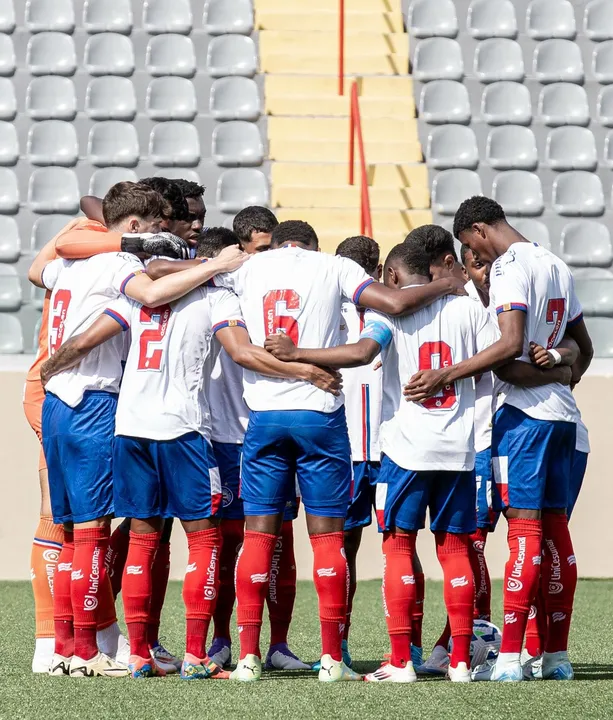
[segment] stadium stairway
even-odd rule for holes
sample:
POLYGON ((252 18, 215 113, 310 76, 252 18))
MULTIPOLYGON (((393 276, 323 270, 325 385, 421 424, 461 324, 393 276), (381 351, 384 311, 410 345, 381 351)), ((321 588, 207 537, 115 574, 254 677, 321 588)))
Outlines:
POLYGON ((350 83, 354 76, 358 78, 374 235, 385 253, 414 227, 431 221, 429 186, 418 135, 412 81, 409 73, 409 40, 404 28, 400 0, 346 0, 345 71, 345 96, 338 96, 338 0, 310 0, 307 7, 298 0, 255 0, 255 27, 259 32, 260 71, 264 73, 265 109, 268 119, 269 158, 271 162, 271 199, 279 220, 303 219, 312 223, 317 230, 323 250, 333 252, 342 238, 359 233, 360 221, 359 169, 356 173, 356 186, 348 185, 350 83))

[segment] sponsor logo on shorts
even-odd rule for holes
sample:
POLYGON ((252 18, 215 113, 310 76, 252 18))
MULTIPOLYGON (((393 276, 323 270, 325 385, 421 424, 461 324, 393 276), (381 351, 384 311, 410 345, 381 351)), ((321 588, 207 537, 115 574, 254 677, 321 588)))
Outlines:
POLYGON ((510 612, 512 613, 506 613, 504 616, 504 623, 505 625, 517 623, 517 617, 515 612, 510 612))
POLYGON ((98 600, 95 596, 91 595, 85 595, 84 602, 84 611, 94 611, 98 606, 98 600))
POLYGON ((549 581, 549 589, 548 591, 550 595, 554 595, 559 594, 563 591, 563 584, 559 582, 555 582, 551 581, 550 583, 549 581))
POLYGON ((196 563, 190 563, 192 564, 188 564, 186 568, 186 574, 188 574, 197 570, 197 566, 196 563))
POLYGON ((567 615, 566 613, 560 612, 556 612, 552 614, 552 620, 554 623, 563 621, 566 619, 567 615))
POLYGON ((317 573, 318 577, 333 577, 337 574, 333 567, 329 568, 323 568, 317 569, 317 573))
POLYGON ((268 581, 268 573, 257 573, 250 576, 252 584, 265 583, 268 581))
POLYGON ((134 566, 126 566, 126 574, 129 575, 141 575, 143 574, 143 570, 142 566, 136 566, 132 565, 134 566))
POLYGON ((71 581, 77 581, 83 579, 83 574, 82 570, 71 571, 71 581))
POLYGON ((404 575, 400 577, 404 585, 414 585, 415 583, 415 579, 414 575, 404 575))
POLYGON ((464 587, 462 586, 467 586, 469 583, 466 577, 467 576, 462 576, 455 578, 451 579, 450 584, 451 584, 453 588, 464 587))

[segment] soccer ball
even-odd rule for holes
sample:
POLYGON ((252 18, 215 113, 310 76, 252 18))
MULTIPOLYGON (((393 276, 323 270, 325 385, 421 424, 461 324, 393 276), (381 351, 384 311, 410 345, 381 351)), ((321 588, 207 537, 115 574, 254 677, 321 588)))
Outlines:
MULTIPOLYGON (((472 669, 483 663, 488 659, 497 657, 500 649, 501 639, 500 629, 491 622, 479 619, 474 621, 473 626, 473 632, 470 649, 471 665, 472 669)), ((451 654, 452 648, 452 639, 449 644, 449 651, 451 654)))

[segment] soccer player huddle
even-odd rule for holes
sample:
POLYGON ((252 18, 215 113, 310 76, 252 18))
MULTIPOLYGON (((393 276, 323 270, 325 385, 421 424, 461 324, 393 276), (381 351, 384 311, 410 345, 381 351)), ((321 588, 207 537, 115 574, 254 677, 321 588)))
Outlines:
POLYGON ((381 261, 378 244, 364 235, 345 239, 333 255, 320 253, 315 229, 300 220, 279 223, 267 208, 248 207, 235 216, 233 229, 205 227, 204 188, 192 182, 152 178, 114 185, 103 199, 82 198, 84 217, 73 221, 42 249, 29 271, 30 282, 47 290, 38 356, 26 382, 25 411, 41 442, 41 518, 31 555, 38 628, 33 670, 54 675, 148 677, 178 672, 183 679, 259 680, 264 669, 310 670, 287 646, 297 585, 292 524, 303 507, 314 556, 313 578, 319 601, 322 657, 313 667, 321 681, 415 682, 420 674, 443 674, 454 682, 573 678, 567 650, 577 572, 568 522, 585 473, 589 443, 571 390, 590 365, 593 351, 568 267, 552 253, 518 234, 495 201, 475 196, 460 204, 452 231, 463 247, 459 260, 451 233, 436 224, 416 228, 381 261), (348 641, 362 529, 371 523, 373 509, 383 542, 383 607, 391 645, 390 658, 364 677, 353 670, 348 641), (160 643, 160 619, 168 580, 172 523, 177 520, 185 530, 189 556, 183 584, 186 624, 186 654, 180 660, 160 643), (426 511, 443 573, 447 624, 428 658, 423 653, 424 574, 416 552, 417 532, 425 527, 426 511), (505 565, 502 638, 491 620, 491 587, 484 549, 502 511, 508 523, 509 560, 505 565), (270 643, 263 664, 260 639, 265 604, 271 623, 270 643), (240 645, 233 672, 230 624, 235 602, 240 645), (114 606, 121 592, 128 638, 120 634, 114 606), (111 534, 111 518, 125 518, 111 534))

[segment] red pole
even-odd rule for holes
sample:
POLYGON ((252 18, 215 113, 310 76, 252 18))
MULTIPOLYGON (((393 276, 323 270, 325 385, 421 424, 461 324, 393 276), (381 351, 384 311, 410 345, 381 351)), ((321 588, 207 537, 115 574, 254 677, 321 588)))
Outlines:
POLYGON ((366 231, 369 236, 372 236, 372 222, 369 195, 367 169, 365 159, 365 153, 362 130, 357 91, 357 82, 352 89, 352 96, 355 88, 355 105, 354 109, 355 115, 355 126, 357 134, 359 156, 360 158, 361 180, 361 212, 363 219, 364 228, 362 234, 366 231))
POLYGON ((345 24, 345 4, 344 0, 339 0, 339 70, 338 89, 338 93, 340 96, 344 95, 344 54, 345 32, 344 28, 345 24))
POLYGON ((357 82, 354 81, 351 88, 350 95, 350 127, 349 150, 349 184, 354 185, 355 136, 355 129, 357 97, 357 82))

